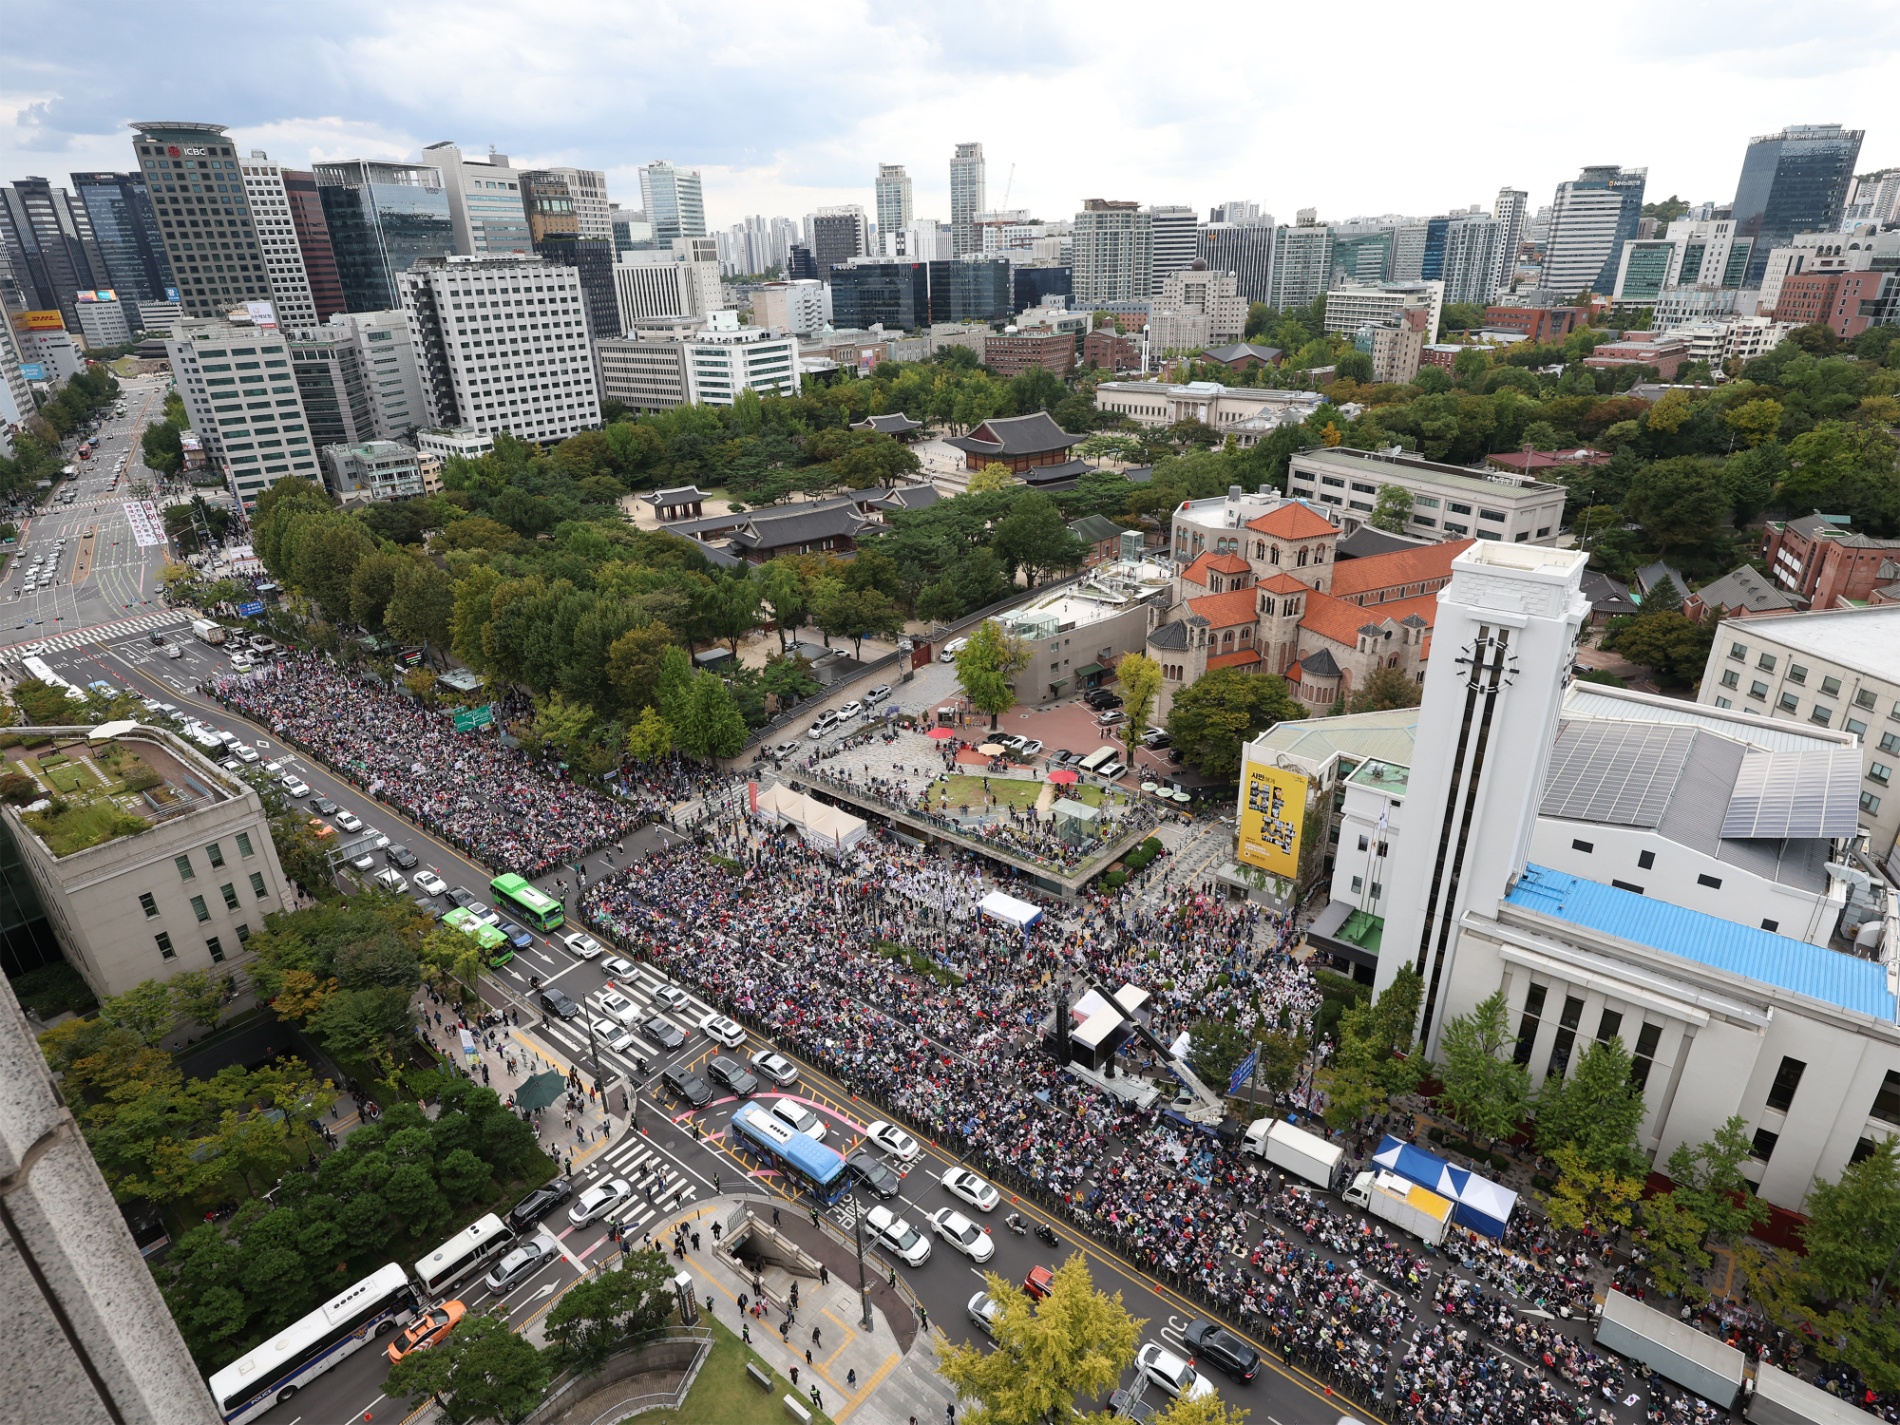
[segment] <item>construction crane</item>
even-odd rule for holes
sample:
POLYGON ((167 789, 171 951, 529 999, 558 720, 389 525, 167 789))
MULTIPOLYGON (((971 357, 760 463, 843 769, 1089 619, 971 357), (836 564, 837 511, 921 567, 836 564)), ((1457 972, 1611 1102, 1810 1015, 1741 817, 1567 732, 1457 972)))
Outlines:
MULTIPOLYGON (((1193 1105, 1173 1109, 1183 1117, 1210 1130, 1218 1130, 1226 1117, 1225 1107, 1220 1097, 1205 1085, 1181 1056, 1124 1007, 1104 985, 1085 972, 1078 976, 1130 1030, 1141 1039, 1165 1061, 1176 1078, 1195 1100, 1193 1105)), ((1069 1056, 1067 996, 1058 985, 1056 1002, 1055 1041, 1058 1058, 1066 1062, 1069 1056)))
POLYGON ((1007 179, 1001 207, 1007 210, 1010 193, 1013 187, 1013 178, 1015 165, 1012 161, 1007 179))

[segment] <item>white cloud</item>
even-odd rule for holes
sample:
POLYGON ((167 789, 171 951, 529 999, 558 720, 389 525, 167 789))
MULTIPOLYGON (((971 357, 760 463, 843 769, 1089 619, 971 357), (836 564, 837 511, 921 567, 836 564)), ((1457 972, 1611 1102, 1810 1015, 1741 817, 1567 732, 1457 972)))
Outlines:
POLYGON ((1090 195, 1207 206, 1231 198, 1255 198, 1280 216, 1309 205, 1329 217, 1488 203, 1503 183, 1528 189, 1537 204, 1585 162, 1648 166, 1652 195, 1730 198, 1747 137, 1792 122, 1837 121, 1870 129, 1862 169, 1900 161, 1900 137, 1875 127, 1900 89, 1900 18, 1890 5, 1842 3, 1819 12, 1763 2, 1668 6, 1611 0, 1588 17, 1485 0, 1432 9, 1380 0, 1344 7, 1278 5, 1212 15, 1106 0, 1017 5, 998 0, 898 13, 860 0, 799 8, 765 0, 710 6, 572 0, 564 6, 347 0, 300 8, 186 0, 161 10, 117 0, 94 7, 87 44, 45 6, 16 15, 0 67, 0 178, 128 164, 127 120, 177 116, 230 124, 237 141, 293 165, 348 156, 406 157, 437 138, 500 149, 519 162, 603 167, 622 202, 638 203, 634 169, 657 156, 702 169, 715 224, 755 212, 797 216, 824 202, 870 201, 878 161, 908 165, 920 214, 948 217, 947 166, 954 143, 975 138, 987 149, 990 203, 1000 206, 1014 164, 1012 205, 1063 218, 1090 195), (218 46, 206 63, 165 63, 198 11, 218 46))

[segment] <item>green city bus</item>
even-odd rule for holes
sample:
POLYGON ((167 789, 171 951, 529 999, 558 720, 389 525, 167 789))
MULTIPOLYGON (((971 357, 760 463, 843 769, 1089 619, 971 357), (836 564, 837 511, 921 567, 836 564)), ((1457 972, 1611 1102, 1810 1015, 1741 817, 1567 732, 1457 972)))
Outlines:
POLYGON ((498 910, 544 932, 556 930, 564 924, 564 904, 536 888, 521 876, 509 873, 494 878, 489 885, 498 910))
POLYGON ((442 917, 442 923, 471 937, 486 954, 491 968, 498 968, 510 962, 514 956, 514 951, 507 938, 501 931, 480 921, 465 908, 455 907, 442 917))

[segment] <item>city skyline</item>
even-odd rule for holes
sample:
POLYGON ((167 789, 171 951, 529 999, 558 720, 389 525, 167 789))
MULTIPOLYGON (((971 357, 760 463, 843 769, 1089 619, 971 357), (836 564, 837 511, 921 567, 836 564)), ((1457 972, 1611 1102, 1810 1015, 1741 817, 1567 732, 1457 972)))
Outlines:
MULTIPOLYGON (((1370 212, 1435 213, 1489 200, 1501 185, 1528 190, 1533 211, 1585 164, 1648 167, 1650 197, 1729 202, 1749 139, 1794 124, 1835 122, 1870 132, 1861 171, 1900 162, 1900 144, 1869 99, 1900 86, 1900 22, 1868 6, 1795 20, 1765 6, 1735 6, 1719 38, 1692 21, 1628 9, 1628 25, 1607 16, 1605 62, 1627 91, 1721 92, 1725 104, 1698 125, 1658 125, 1648 107, 1600 103, 1604 90, 1572 87, 1535 104, 1506 84, 1416 100, 1449 121, 1461 102, 1477 112, 1443 128, 1428 165, 1392 137, 1390 104, 1341 105, 1322 65, 1261 77, 1238 45, 1229 52, 1100 22, 1103 12, 1056 6, 940 27, 848 8, 795 23, 761 7, 741 27, 759 43, 721 48, 728 27, 683 14, 659 25, 603 4, 528 17, 498 6, 479 24, 447 27, 433 5, 390 11, 345 0, 316 22, 271 11, 219 18, 231 62, 185 75, 141 64, 168 19, 113 5, 107 31, 123 40, 73 56, 61 25, 46 11, 18 16, 0 73, 0 174, 70 183, 70 172, 121 168, 129 119, 159 117, 227 124, 237 141, 298 167, 350 159, 418 160, 425 145, 450 140, 473 156, 493 145, 519 166, 603 169, 617 203, 639 204, 638 169, 659 157, 703 172, 708 228, 725 228, 751 214, 798 216, 824 205, 858 201, 870 211, 878 163, 903 163, 915 183, 915 214, 949 220, 949 163, 957 142, 983 142, 991 207, 1026 208, 1043 219, 1070 218, 1091 195, 1207 208, 1243 194, 1280 218, 1307 206, 1335 221, 1370 212), (1107 76, 1148 75, 1108 112, 1092 104, 1088 142, 1076 142, 1072 116, 1107 76), (861 120, 839 124, 837 106, 800 100, 842 86, 861 95, 861 120), (277 53, 300 55, 315 83, 283 84, 277 53), (402 57, 447 47, 451 62, 412 67, 402 57), (580 105, 538 106, 536 93, 586 95, 580 105), (717 105, 704 103, 708 71, 729 89, 717 105), (841 58, 877 53, 875 73, 841 58), (1294 141, 1318 120, 1326 142, 1294 141)), ((1444 40, 1404 38, 1402 12, 1389 8, 1392 39, 1360 39, 1432 72, 1509 73, 1527 40, 1520 25, 1471 23, 1444 40)), ((1328 40, 1318 21, 1289 15, 1282 53, 1318 55, 1328 40)))

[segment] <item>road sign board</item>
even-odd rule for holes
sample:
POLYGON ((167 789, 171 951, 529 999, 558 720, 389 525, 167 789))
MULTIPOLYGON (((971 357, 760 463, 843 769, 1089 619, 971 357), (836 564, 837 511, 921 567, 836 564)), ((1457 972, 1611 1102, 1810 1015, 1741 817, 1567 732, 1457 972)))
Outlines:
POLYGON ((242 617, 257 617, 263 614, 265 605, 260 601, 251 601, 237 605, 237 613, 242 617))
POLYGON ((454 726, 456 731, 463 732, 491 726, 494 721, 494 704, 490 703, 469 709, 457 709, 454 714, 454 726))

